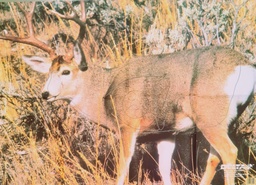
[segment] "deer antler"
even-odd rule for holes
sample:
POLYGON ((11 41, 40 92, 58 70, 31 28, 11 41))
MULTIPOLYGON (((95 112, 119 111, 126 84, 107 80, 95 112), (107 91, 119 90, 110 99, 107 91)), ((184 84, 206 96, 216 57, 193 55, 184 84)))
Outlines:
MULTIPOLYGON (((35 36, 34 30, 32 22, 33 17, 35 9, 36 2, 32 2, 28 11, 25 10, 21 3, 17 3, 17 5, 25 17, 27 26, 27 32, 28 36, 24 37, 21 37, 9 35, 0 35, 0 39, 12 41, 31 45, 43 50, 49 54, 51 59, 54 59, 58 54, 56 48, 53 48, 45 43, 37 39, 35 36)), ((86 15, 85 2, 82 0, 80 1, 81 9, 81 13, 80 17, 78 13, 69 1, 66 2, 72 13, 68 15, 64 15, 52 9, 50 9, 45 6, 44 6, 48 12, 57 16, 58 16, 63 19, 71 20, 77 23, 80 27, 79 33, 75 43, 77 43, 81 44, 85 36, 86 32, 86 15)), ((67 43, 67 47, 66 49, 64 58, 68 61, 72 61, 71 60, 74 56, 74 42, 69 42, 71 43, 67 43)), ((81 57, 84 58, 86 57, 81 57)))
POLYGON ((66 1, 67 5, 70 9, 72 12, 72 13, 68 15, 64 15, 60 13, 53 9, 49 9, 45 6, 44 6, 48 12, 57 16, 58 16, 63 19, 71 20, 77 23, 80 27, 79 33, 77 38, 75 42, 70 42, 68 45, 68 50, 67 50, 65 55, 64 58, 66 61, 71 61, 72 58, 76 58, 77 54, 76 56, 75 53, 79 53, 79 61, 80 59, 79 69, 82 71, 86 71, 88 67, 87 68, 87 64, 85 56, 83 50, 82 52, 81 44, 86 34, 87 34, 88 37, 88 33, 86 31, 86 26, 87 22, 86 15, 85 1, 84 0, 80 0, 81 11, 81 15, 79 17, 79 15, 75 9, 69 1, 66 1))
POLYGON ((41 49, 49 54, 51 58, 57 57, 56 56, 55 51, 49 46, 45 43, 39 40, 35 37, 34 31, 32 23, 32 19, 34 14, 35 6, 36 2, 32 2, 31 6, 29 11, 27 11, 22 7, 21 3, 17 3, 17 5, 21 11, 24 15, 26 20, 28 36, 23 38, 15 36, 7 35, 0 35, 0 39, 12 41, 26 44, 34 46, 40 49, 41 49))
POLYGON ((79 44, 81 44, 86 34, 87 37, 89 35, 86 32, 86 26, 87 22, 86 15, 85 1, 84 0, 80 0, 81 11, 81 15, 79 17, 79 15, 72 5, 69 1, 66 1, 68 7, 71 9, 72 13, 68 15, 64 15, 60 13, 53 9, 49 9, 48 7, 44 6, 46 10, 50 13, 59 17, 63 19, 70 20, 71 20, 77 23, 80 27, 79 33, 76 40, 79 44))

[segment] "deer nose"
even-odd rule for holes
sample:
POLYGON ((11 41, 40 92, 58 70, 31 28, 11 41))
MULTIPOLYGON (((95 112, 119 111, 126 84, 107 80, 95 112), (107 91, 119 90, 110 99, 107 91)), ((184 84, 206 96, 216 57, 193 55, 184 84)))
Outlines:
POLYGON ((48 99, 49 95, 50 95, 48 91, 46 91, 42 93, 42 98, 46 100, 48 99))

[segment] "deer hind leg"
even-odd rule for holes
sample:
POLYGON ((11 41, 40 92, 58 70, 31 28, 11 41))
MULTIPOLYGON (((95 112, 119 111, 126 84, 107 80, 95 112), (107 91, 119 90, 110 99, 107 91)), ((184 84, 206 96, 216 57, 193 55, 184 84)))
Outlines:
POLYGON ((204 175, 201 181, 201 185, 203 185, 210 184, 216 172, 216 168, 218 165, 220 161, 220 157, 216 151, 212 146, 210 149, 210 153, 208 158, 206 167, 204 175))
MULTIPOLYGON (((231 166, 235 165, 237 156, 237 149, 228 136, 227 132, 223 130, 219 131, 218 125, 214 126, 216 127, 212 127, 209 131, 209 127, 207 130, 209 132, 204 132, 204 130, 201 130, 205 137, 207 139, 211 146, 210 154, 208 159, 205 173, 200 184, 201 185, 206 185, 210 184, 214 176, 216 167, 220 161, 220 157, 224 166, 231 166)), ((225 180, 225 185, 234 185, 235 171, 235 170, 230 169, 226 168, 225 170, 224 168, 225 180)))
POLYGON ((164 140, 160 141, 157 143, 157 147, 159 158, 159 169, 162 179, 162 180, 164 183, 164 185, 170 185, 172 184, 170 178, 171 163, 172 157, 175 147, 175 139, 171 139, 167 140, 164 140))

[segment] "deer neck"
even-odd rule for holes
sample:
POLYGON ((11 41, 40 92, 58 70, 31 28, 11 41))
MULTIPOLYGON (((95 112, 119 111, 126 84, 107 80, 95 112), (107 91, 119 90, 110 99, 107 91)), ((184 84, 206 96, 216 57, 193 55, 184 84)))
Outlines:
POLYGON ((113 124, 109 118, 107 117, 104 106, 104 97, 107 91, 112 80, 113 72, 114 74, 113 70, 106 70, 101 67, 93 66, 86 71, 84 72, 80 72, 80 75, 78 77, 79 82, 76 84, 82 84, 82 86, 78 87, 78 92, 73 98, 69 104, 73 107, 80 113, 88 119, 99 124, 103 124, 109 128, 111 130, 116 130, 115 126, 113 124))

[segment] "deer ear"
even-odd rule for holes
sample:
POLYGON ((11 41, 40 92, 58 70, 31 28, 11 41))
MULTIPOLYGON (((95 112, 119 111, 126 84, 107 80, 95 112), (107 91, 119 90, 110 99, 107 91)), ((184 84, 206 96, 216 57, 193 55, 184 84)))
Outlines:
POLYGON ((26 63, 34 70, 41 73, 48 73, 52 63, 53 62, 49 61, 51 60, 45 57, 35 56, 24 55, 26 56, 22 56, 22 58, 25 62, 26 63))
POLYGON ((74 50, 74 58, 75 62, 79 65, 78 66, 81 71, 85 71, 89 68, 88 67, 84 53, 80 45, 81 44, 75 43, 74 50))

